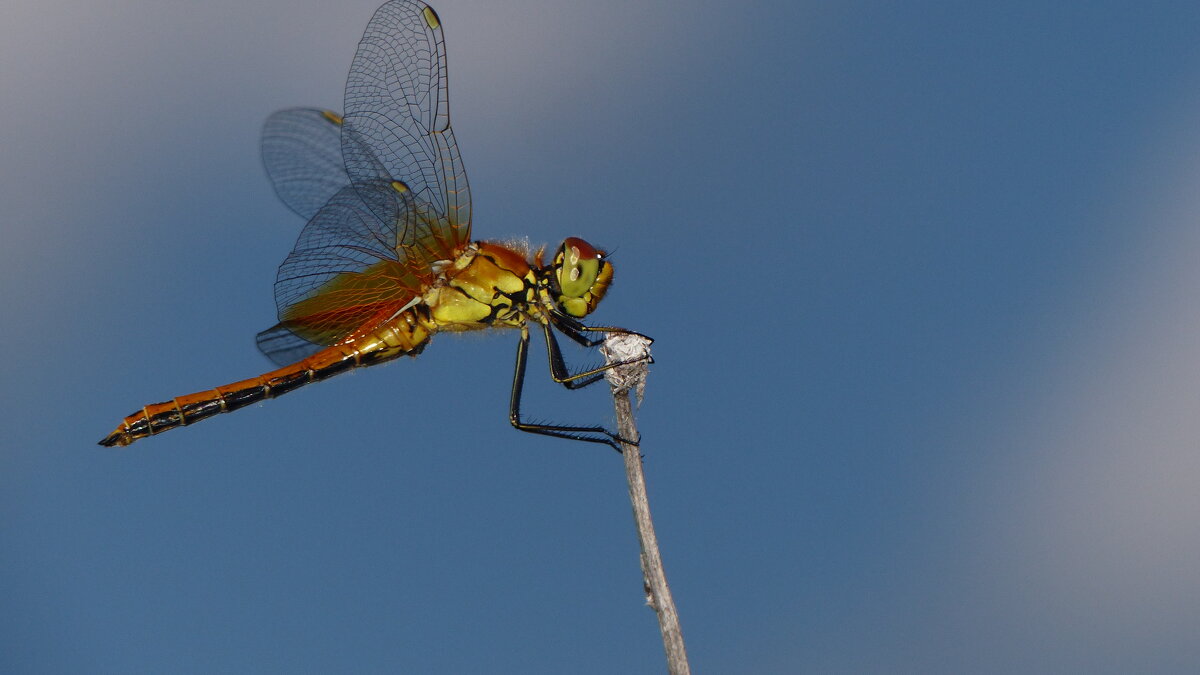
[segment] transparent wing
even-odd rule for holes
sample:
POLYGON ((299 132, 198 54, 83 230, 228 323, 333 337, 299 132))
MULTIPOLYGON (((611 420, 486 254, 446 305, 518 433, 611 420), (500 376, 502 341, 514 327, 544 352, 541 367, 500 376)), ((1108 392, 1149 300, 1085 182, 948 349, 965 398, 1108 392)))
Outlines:
POLYGON ((279 323, 258 335, 257 342, 260 350, 279 365, 290 364, 326 346, 356 338, 396 315, 433 280, 432 264, 422 257, 412 258, 405 252, 412 249, 412 243, 401 245, 401 237, 430 229, 424 222, 432 218, 429 207, 397 193, 391 185, 376 182, 344 187, 330 198, 305 226, 294 248, 278 269, 275 291, 279 323), (374 214, 386 203, 396 216, 384 222, 374 214))
POLYGON ((311 108, 292 108, 273 113, 264 124, 262 140, 262 154, 265 168, 277 194, 288 207, 305 219, 311 219, 325 203, 342 188, 350 184, 343 160, 340 139, 342 118, 334 112, 311 108))
POLYGON ((259 350, 276 364, 280 366, 290 365, 314 354, 325 346, 306 340, 281 323, 257 334, 256 341, 259 350))
MULTIPOLYGON (((341 141, 346 170, 354 185, 391 183, 399 195, 409 191, 416 203, 427 205, 435 217, 429 219, 428 245, 437 248, 441 258, 451 258, 454 251, 469 239, 471 205, 467 179, 450 124, 445 46, 439 18, 431 8, 413 0, 392 0, 378 9, 368 25, 351 66, 345 93, 345 115, 341 141)), ((367 199, 383 221, 395 217, 401 207, 396 200, 367 199)))

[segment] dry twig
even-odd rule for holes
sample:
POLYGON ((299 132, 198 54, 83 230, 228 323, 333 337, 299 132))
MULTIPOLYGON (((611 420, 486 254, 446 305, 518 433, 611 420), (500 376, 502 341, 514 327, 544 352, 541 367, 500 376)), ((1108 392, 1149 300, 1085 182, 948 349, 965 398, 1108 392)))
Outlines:
MULTIPOLYGON (((670 675, 688 675, 690 671, 678 615, 667 582, 650 512, 642 463, 642 455, 639 447, 628 443, 622 443, 629 493, 641 548, 641 563, 647 603, 655 610, 659 622, 670 675)), ((649 363, 649 338, 636 334, 615 333, 608 336, 601 350, 608 363, 638 361, 608 371, 607 377, 612 390, 619 434, 624 439, 639 440, 633 414, 633 405, 629 394, 635 393, 640 404, 649 363)))

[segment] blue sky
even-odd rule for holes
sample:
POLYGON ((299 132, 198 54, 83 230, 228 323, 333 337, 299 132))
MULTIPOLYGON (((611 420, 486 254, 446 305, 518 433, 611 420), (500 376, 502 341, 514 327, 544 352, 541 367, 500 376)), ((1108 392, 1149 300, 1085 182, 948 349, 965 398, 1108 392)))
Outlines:
MULTIPOLYGON (((475 236, 553 244, 574 235, 615 250, 616 281, 594 319, 654 335, 656 360, 639 418, 655 520, 695 670, 714 673, 1009 672, 1194 672, 1199 666, 1200 442, 1200 12, 1193 3, 965 3, 445 2, 435 4, 446 29, 454 126, 473 188, 475 236)), ((390 672, 661 673, 658 631, 643 598, 620 457, 602 448, 515 433, 505 419, 515 335, 439 337, 421 357, 343 376, 246 410, 112 452, 93 444, 136 407, 268 370, 252 336, 275 321, 271 282, 303 223, 276 200, 258 158, 259 125, 273 110, 300 104, 339 108, 349 59, 377 2, 15 2, 0 10, 0 202, 6 209, 0 258, 0 336, 9 352, 0 364, 0 670, 7 672, 390 672)), ((604 391, 567 393, 545 382, 534 363, 529 411, 548 419, 611 422, 604 391)))

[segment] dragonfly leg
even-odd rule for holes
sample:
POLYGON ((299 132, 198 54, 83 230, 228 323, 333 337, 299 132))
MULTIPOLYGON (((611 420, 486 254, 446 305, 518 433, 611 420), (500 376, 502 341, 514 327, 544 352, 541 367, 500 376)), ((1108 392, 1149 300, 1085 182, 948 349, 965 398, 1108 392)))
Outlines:
MULTIPOLYGON (((602 378, 605 370, 621 364, 613 364, 571 375, 562 355, 560 347, 549 324, 542 324, 547 350, 547 354, 551 376, 554 381, 572 390, 588 386, 602 378)), ((566 331, 562 331, 566 334, 572 335, 566 331)))
POLYGON ((624 439, 600 426, 578 426, 550 425, 525 422, 521 420, 520 406, 526 369, 529 339, 528 325, 521 327, 521 334, 517 352, 509 415, 511 424, 520 431, 588 442, 605 444, 612 447, 618 452, 622 452, 620 442, 637 445, 636 442, 624 439))
MULTIPOLYGON (((589 385, 601 379, 605 372, 611 369, 645 361, 653 364, 653 358, 648 354, 633 359, 611 363, 575 374, 570 374, 550 325, 542 323, 548 353, 548 357, 552 378, 569 389, 578 389, 589 385)), ((604 339, 590 340, 582 335, 582 331, 592 331, 606 333, 620 333, 641 335, 625 329, 610 327, 590 327, 572 320, 572 322, 555 322, 553 327, 585 347, 593 347, 603 343, 604 339)))
POLYGON ((601 333, 605 335, 612 334, 622 334, 635 335, 643 338, 649 343, 653 343, 653 339, 647 336, 628 329, 612 326, 588 326, 575 318, 557 311, 548 312, 550 320, 556 328, 575 341, 585 347, 594 347, 603 343, 606 338, 589 339, 582 334, 588 332, 601 333))

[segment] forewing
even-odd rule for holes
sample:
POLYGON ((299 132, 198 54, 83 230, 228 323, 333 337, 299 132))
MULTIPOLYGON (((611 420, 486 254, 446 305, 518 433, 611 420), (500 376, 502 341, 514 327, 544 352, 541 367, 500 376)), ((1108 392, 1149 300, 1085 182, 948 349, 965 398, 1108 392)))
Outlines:
POLYGON ((267 120, 263 128, 262 153, 265 168, 277 194, 288 207, 305 219, 311 219, 325 203, 342 188, 350 184, 343 160, 340 139, 342 118, 333 112, 311 108, 292 108, 275 112, 267 120))
MULTIPOLYGON (((435 258, 449 259, 460 245, 469 240, 471 206, 468 182, 450 124, 448 101, 446 55, 440 20, 431 8, 414 0, 392 0, 381 7, 370 21, 353 60, 346 87, 342 147, 347 174, 356 186, 390 182, 400 194, 410 192, 415 203, 427 205, 432 213, 425 220, 431 228, 429 232, 412 231, 400 245, 407 245, 428 234, 428 243, 437 248, 435 258)), ((396 216, 397 200, 388 201, 366 198, 383 221, 396 216)))
POLYGON ((413 265, 397 243, 402 232, 422 229, 414 223, 429 209, 410 200, 397 199, 392 185, 375 183, 343 187, 326 202, 304 228, 294 248, 278 269, 275 291, 279 323, 258 335, 258 347, 273 361, 286 366, 326 346, 349 340, 370 331, 397 314, 433 279, 427 265, 413 265), (374 213, 383 202, 402 205, 395 219, 381 221, 374 213))

